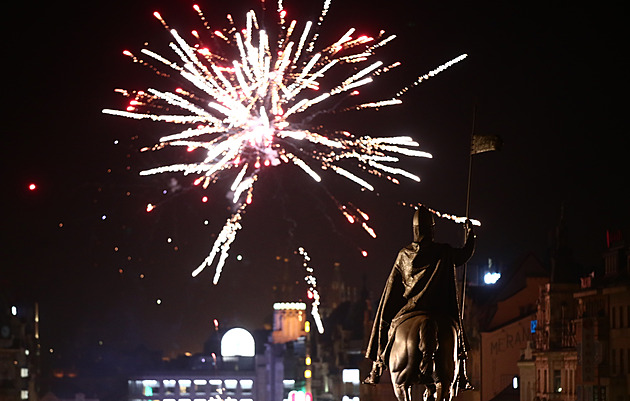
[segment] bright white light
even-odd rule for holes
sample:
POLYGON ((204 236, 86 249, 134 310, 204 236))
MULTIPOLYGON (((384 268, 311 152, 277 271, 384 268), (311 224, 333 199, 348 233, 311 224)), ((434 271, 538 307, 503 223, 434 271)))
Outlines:
MULTIPOLYGON (((242 328, 233 328, 224 334, 221 341, 221 352, 223 356, 238 356, 251 357, 255 356, 255 342, 253 336, 246 330, 242 328)), ((227 386, 227 379, 226 384, 227 386)))
POLYGON ((512 381, 512 385, 514 389, 517 389, 519 387, 518 384, 518 377, 516 376, 514 376, 512 381))
POLYGON ((345 383, 352 383, 356 385, 360 384, 360 378, 359 369, 344 369, 342 372, 342 381, 345 383))
POLYGON ((281 303, 274 303, 273 308, 274 306, 274 310, 306 310, 306 305, 305 303, 297 302, 283 302, 281 303))
POLYGON ((253 380, 249 379, 243 379, 245 380, 240 380, 241 388, 247 390, 252 389, 253 385, 253 380))
POLYGON ((194 382, 195 385, 205 385, 207 382, 207 380, 201 379, 195 379, 194 382))
POLYGON ((17 308, 16 306, 12 306, 11 308, 11 312, 13 316, 17 316, 17 308))
POLYGON ((484 283, 487 284, 494 284, 500 279, 501 275, 500 273, 496 272, 493 273, 489 272, 484 275, 484 283))

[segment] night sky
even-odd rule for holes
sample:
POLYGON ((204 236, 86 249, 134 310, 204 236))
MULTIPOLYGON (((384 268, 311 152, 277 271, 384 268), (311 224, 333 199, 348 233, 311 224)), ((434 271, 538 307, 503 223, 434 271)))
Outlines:
MULTIPOLYGON (((469 58, 406 93, 402 105, 383 109, 326 115, 316 121, 332 129, 345 129, 359 135, 411 135, 434 159, 405 161, 401 164, 421 176, 421 183, 406 181, 397 186, 371 177, 377 193, 366 193, 343 179, 327 175, 321 185, 310 181, 298 168, 283 165, 262 175, 218 285, 212 285, 213 267, 193 279, 190 274, 210 251, 214 237, 230 214, 223 181, 206 190, 190 185, 194 177, 177 175, 138 176, 140 170, 190 157, 179 149, 139 153, 173 130, 169 126, 101 114, 103 108, 124 109, 127 100, 113 92, 115 88, 171 90, 177 85, 124 58, 122 50, 138 52, 146 41, 163 55, 169 36, 152 14, 156 10, 182 34, 201 27, 189 1, 50 2, 42 7, 16 3, 5 15, 14 28, 4 28, 4 82, 3 176, 9 187, 5 198, 0 292, 13 302, 40 302, 42 340, 46 348, 53 347, 60 359, 70 360, 78 347, 102 342, 126 350, 141 344, 172 354, 199 351, 216 318, 225 326, 261 327, 271 317, 272 286, 282 280, 283 264, 275 256, 291 258, 288 278, 306 289, 301 259, 291 255, 300 246, 306 247, 321 288, 331 280, 333 262, 340 262, 342 275, 352 286, 365 284, 377 300, 398 250, 411 240, 411 211, 399 202, 421 202, 439 210, 460 215, 465 214, 469 142, 475 113, 475 133, 502 136, 503 150, 474 156, 470 215, 482 221, 473 264, 486 264, 489 257, 506 271, 531 251, 546 265, 548 259, 549 234, 557 224, 562 206, 574 255, 586 272, 599 264, 607 230, 630 228, 627 110, 626 30, 621 11, 613 6, 560 5, 506 2, 333 1, 319 45, 331 43, 353 26, 360 33, 376 35, 381 28, 399 36, 372 60, 401 61, 403 66, 383 76, 365 89, 365 96, 386 98, 424 73, 465 52, 469 58), (351 202, 370 214, 377 239, 348 224, 330 199, 351 202), (148 202, 159 206, 149 214, 145 209, 148 202)), ((244 0, 234 4, 199 1, 213 27, 226 27, 225 14, 231 11, 240 27, 249 8, 260 10, 256 1, 244 0)), ((302 23, 319 15, 319 4, 285 0, 288 15, 302 23)), ((461 227, 440 220, 437 239, 461 246, 461 227)))

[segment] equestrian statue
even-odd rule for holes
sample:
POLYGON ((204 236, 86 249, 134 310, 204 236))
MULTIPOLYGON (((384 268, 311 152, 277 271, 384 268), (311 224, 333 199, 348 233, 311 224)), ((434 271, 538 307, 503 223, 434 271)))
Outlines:
POLYGON ((416 384, 425 386, 424 401, 450 401, 458 391, 472 388, 466 375, 466 343, 462 326, 462 318, 458 301, 455 267, 467 263, 475 250, 475 237, 470 222, 466 220, 466 240, 463 248, 456 248, 434 241, 434 222, 433 213, 421 205, 413 216, 413 242, 400 250, 385 286, 375 317, 371 335, 365 357, 373 361, 371 371, 364 384, 377 384, 385 369, 389 368, 395 395, 399 401, 411 401, 412 386, 416 384))

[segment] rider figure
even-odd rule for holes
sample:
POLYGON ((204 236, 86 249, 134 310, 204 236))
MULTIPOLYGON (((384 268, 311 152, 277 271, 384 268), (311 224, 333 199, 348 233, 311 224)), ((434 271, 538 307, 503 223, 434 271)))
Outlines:
MULTIPOLYGON (((390 348, 396 327, 408 318, 422 314, 428 314, 452 321, 453 327, 460 327, 460 320, 455 275, 455 266, 461 265, 467 262, 474 252, 475 238, 471 224, 467 222, 467 239, 463 248, 454 248, 449 245, 434 242, 434 224, 433 213, 421 206, 415 213, 413 219, 413 242, 400 250, 385 286, 376 314, 366 354, 373 362, 372 370, 363 383, 370 384, 377 384, 383 371, 387 366, 390 348)), ((428 383, 433 381, 433 357, 437 344, 433 339, 437 336, 435 325, 428 325, 421 329, 421 345, 422 359, 420 363, 420 381, 428 383)))

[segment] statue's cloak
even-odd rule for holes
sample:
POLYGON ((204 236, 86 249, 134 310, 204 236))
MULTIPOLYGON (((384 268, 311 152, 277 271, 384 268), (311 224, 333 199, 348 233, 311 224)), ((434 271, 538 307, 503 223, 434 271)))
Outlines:
POLYGON ((431 314, 442 318, 449 317, 456 326, 459 321, 459 311, 455 278, 455 266, 465 263, 474 251, 474 239, 472 235, 463 248, 453 248, 447 244, 441 244, 430 241, 424 242, 414 242, 400 250, 386 284, 375 315, 372 331, 366 353, 367 358, 380 362, 387 366, 390 346, 397 326, 410 317, 422 314, 431 314))

